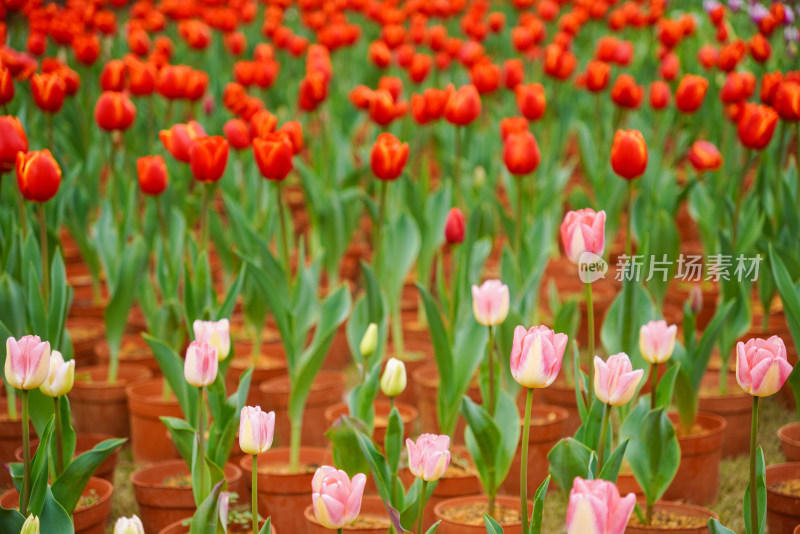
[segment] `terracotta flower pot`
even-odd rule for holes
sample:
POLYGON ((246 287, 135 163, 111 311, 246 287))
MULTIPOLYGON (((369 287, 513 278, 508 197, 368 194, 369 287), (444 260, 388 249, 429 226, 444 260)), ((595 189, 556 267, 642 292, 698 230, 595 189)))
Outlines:
MULTIPOLYGON (((420 413, 421 432, 429 433, 439 433, 440 429, 437 417, 437 397, 440 380, 436 363, 427 363, 411 373, 412 380, 409 389, 413 390, 420 413)), ((459 415, 454 434, 452 440, 454 444, 463 444, 465 424, 463 418, 459 415)), ((473 383, 468 390, 467 394, 474 402, 481 403, 480 389, 477 383, 473 383)))
MULTIPOLYGON (((361 534, 386 534, 390 525, 389 519, 384 505, 380 497, 369 496, 365 496, 362 500, 361 508, 359 518, 363 519, 367 518, 377 522, 383 520, 387 523, 383 527, 362 526, 352 526, 343 528, 343 532, 355 532, 361 534)), ((304 515, 307 526, 307 530, 301 531, 310 534, 332 534, 331 530, 324 527, 316 520, 312 504, 309 504, 304 511, 304 515)))
POLYGON ((534 402, 558 407, 567 411, 567 418, 563 423, 562 428, 565 436, 572 436, 581 424, 580 416, 577 405, 574 386, 568 384, 563 380, 557 380, 553 384, 534 393, 534 402))
MULTIPOLYGON (((94 448, 98 444, 109 439, 113 439, 113 436, 101 434, 81 434, 76 436, 76 440, 75 457, 94 448)), ((98 466, 92 476, 96 478, 101 478, 113 484, 114 480, 114 473, 118 462, 119 452, 118 448, 98 466)), ((23 462, 23 449, 21 445, 15 451, 15 460, 19 462, 23 462)), ((39 444, 39 440, 35 439, 30 442, 31 459, 39 444)))
MULTIPOLYGON (((528 485, 528 496, 533 496, 537 488, 547 476, 549 471, 549 462, 547 455, 560 438, 564 437, 563 425, 569 416, 565 409, 556 406, 542 405, 533 405, 529 437, 529 446, 527 467, 528 485)), ((519 495, 520 489, 521 447, 518 447, 508 475, 501 488, 509 495, 519 495)), ((524 412, 521 416, 520 427, 524 425, 524 412)))
MULTIPOLYGON (((665 493, 663 499, 670 501, 682 501, 694 504, 704 505, 713 503, 717 498, 720 481, 721 448, 723 435, 727 424, 724 418, 712 414, 698 413, 694 424, 701 426, 702 432, 686 436, 677 435, 681 451, 681 458, 679 468, 673 481, 665 493)), ((670 418, 676 426, 680 425, 677 414, 670 414, 670 418)))
MULTIPOLYGON (((105 479, 91 477, 83 492, 83 496, 93 495, 97 500, 89 506, 75 508, 73 519, 75 534, 105 534, 107 525, 111 512, 113 485, 105 479)), ((0 497, 0 506, 7 509, 19 507, 19 493, 15 490, 9 490, 0 497)))
MULTIPOLYGON (((452 459, 461 458, 469 465, 468 469, 453 469, 453 459, 448 470, 438 483, 425 507, 423 525, 426 530, 437 520, 434 511, 435 506, 444 500, 481 494, 483 490, 479 479, 473 467, 469 454, 465 448, 459 446, 451 447, 452 459)), ((415 479, 412 474, 408 483, 413 483, 415 479)))
MULTIPOLYGON (((463 506, 487 504, 487 499, 483 494, 444 500, 434 507, 435 518, 442 521, 436 534, 486 534, 482 513, 474 518, 480 522, 474 525, 445 518, 446 511, 463 506)), ((520 510, 520 497, 497 496, 496 504, 512 510, 520 510)), ((505 534, 522 534, 521 521, 511 523, 501 523, 505 534)), ((528 501, 528 516, 533 511, 533 501, 528 501)))
MULTIPOLYGON (((158 534, 189 534, 191 517, 189 517, 179 520, 162 529, 158 534)), ((228 530, 230 534, 240 533, 248 533, 252 534, 252 529, 251 527, 241 530, 236 530, 230 523, 228 526, 228 530)), ((275 527, 271 525, 271 534, 277 534, 275 527)), ((264 521, 262 520, 258 527, 263 527, 264 521)))
POLYGON ((351 363, 352 359, 346 332, 346 323, 342 323, 337 329, 334 335, 331 345, 323 362, 323 369, 334 371, 342 371, 351 363))
POLYGON ((800 423, 795 422, 782 426, 778 431, 778 436, 781 442, 781 448, 788 462, 796 462, 800 461, 800 423))
MULTIPOLYGON (((269 450, 258 457, 258 504, 259 514, 265 517, 271 516, 273 524, 279 532, 294 533, 305 532, 306 522, 303 512, 311 501, 311 481, 317 467, 332 464, 332 453, 326 449, 309 447, 300 449, 300 462, 307 467, 306 471, 296 474, 289 473, 287 467, 289 463, 290 451, 287 447, 269 450)), ((252 477, 252 465, 250 457, 245 457, 240 460, 240 466, 249 481, 252 477)))
POLYGON ((800 524, 798 524, 798 526, 794 528, 793 534, 800 534, 800 524))
MULTIPOLYGON (((323 447, 328 445, 328 440, 325 434, 327 428, 324 412, 332 404, 341 401, 344 395, 345 375, 339 372, 321 371, 314 380, 307 401, 303 417, 302 440, 303 445, 314 447, 323 447)), ((289 376, 283 376, 260 383, 258 387, 261 401, 260 405, 264 411, 276 411, 275 441, 283 446, 289 444, 290 434, 290 423, 288 415, 288 406, 290 386, 289 376)), ((302 516, 302 509, 297 513, 302 516)))
POLYGON ((152 374, 149 368, 131 364, 120 364, 118 378, 115 384, 107 384, 108 367, 104 365, 94 366, 76 371, 74 386, 70 394, 70 401, 72 409, 72 422, 77 433, 106 433, 118 437, 130 437, 129 418, 125 388, 129 385, 152 378, 152 374))
POLYGON ((156 378, 127 386, 126 391, 130 421, 132 453, 136 462, 149 463, 181 458, 174 447, 167 428, 158 417, 164 416, 180 418, 184 416, 175 396, 170 394, 170 400, 165 400, 163 394, 164 378, 156 378))
MULTIPOLYGON (((15 452, 22 442, 21 403, 17 401, 18 411, 17 409, 18 418, 12 421, 8 416, 8 399, 3 397, 0 401, 0 465, 4 465, 8 463, 16 461, 15 452)), ((5 489, 13 487, 12 479, 9 473, 6 469, 2 468, 0 471, 0 489, 5 489)), ((31 436, 35 435, 35 430, 32 422, 29 426, 31 436)))
POLYGON ((95 345, 103 339, 105 332, 105 327, 102 319, 92 318, 83 318, 79 317, 66 320, 66 327, 73 346, 73 354, 76 361, 76 365, 80 368, 97 364, 97 357, 95 353, 95 345))
MULTIPOLYGON (((120 364, 131 364, 140 365, 148 368, 151 372, 153 376, 160 376, 162 372, 156 359, 145 340, 138 334, 127 334, 123 336, 119 354, 120 364)), ((109 348, 107 341, 103 340, 95 345, 94 350, 100 365, 108 365, 110 357, 109 348)))
POLYGON ((737 382, 733 373, 727 373, 728 386, 726 395, 719 395, 717 389, 720 373, 714 370, 709 370, 703 378, 699 398, 699 410, 723 417, 726 421, 727 425, 723 433, 722 450, 722 458, 728 458, 741 456, 749 454, 750 440, 750 429, 752 417, 752 396, 742 391, 737 382))
MULTIPOLYGON (((158 532, 172 523, 192 515, 196 509, 191 485, 181 486, 164 484, 170 479, 188 476, 190 472, 184 460, 169 460, 151 465, 137 470, 130 477, 134 490, 139 509, 139 516, 147 533, 158 532)), ((237 466, 227 463, 224 469, 229 488, 233 491, 239 484, 242 478, 242 472, 237 466)))
POLYGON ((619 473, 616 484, 621 496, 625 496, 629 493, 634 493, 638 498, 643 496, 643 491, 632 473, 628 472, 624 473, 619 473))
MULTIPOLYGON (((269 356, 268 349, 262 348, 262 353, 253 371, 247 398, 247 404, 252 406, 258 403, 261 398, 257 388, 262 382, 287 376, 287 365, 284 357, 269 356)), ((226 390, 231 394, 238 389, 240 377, 254 362, 248 350, 243 356, 237 343, 236 351, 237 357, 231 362, 226 379, 226 390)))
MULTIPOLYGON (((702 526, 681 528, 676 526, 672 528, 663 526, 636 526, 629 524, 624 532, 627 534, 652 534, 668 532, 672 533, 689 534, 710 534, 710 531, 706 525, 708 518, 719 518, 718 514, 710 510, 695 505, 665 501, 654 504, 654 512, 663 511, 690 517, 702 519, 702 526)), ((640 501, 640 506, 644 506, 644 503, 640 501)))
MULTIPOLYGON (((376 401, 373 406, 375 411, 373 439, 380 447, 383 447, 388 423, 388 419, 390 412, 390 403, 387 401, 376 401)), ((403 403, 397 402, 396 406, 399 412, 404 425, 404 439, 413 436, 419 413, 415 407, 403 403)), ((349 408, 346 403, 341 402, 328 407, 325 411, 325 417, 328 429, 341 415, 349 415, 349 408)))
POLYGON ((794 480, 800 480, 800 462, 785 463, 767 466, 766 471, 767 501, 767 529, 770 534, 787 534, 794 531, 795 527, 800 523, 800 495, 794 495, 780 491, 775 486, 783 482, 794 480))

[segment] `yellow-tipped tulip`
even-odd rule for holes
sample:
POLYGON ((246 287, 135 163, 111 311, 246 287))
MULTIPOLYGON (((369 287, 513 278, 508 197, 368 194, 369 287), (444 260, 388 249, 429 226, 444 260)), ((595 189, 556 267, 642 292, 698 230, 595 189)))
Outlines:
POLYGON ((401 394, 405 390, 407 383, 407 374, 405 365, 402 361, 395 358, 391 358, 387 361, 380 383, 381 392, 388 397, 394 397, 401 394))

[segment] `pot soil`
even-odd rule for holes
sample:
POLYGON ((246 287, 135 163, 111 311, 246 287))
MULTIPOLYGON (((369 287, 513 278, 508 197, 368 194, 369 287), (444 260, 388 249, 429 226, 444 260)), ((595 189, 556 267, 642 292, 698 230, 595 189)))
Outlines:
POLYGON ((767 530, 772 534, 787 534, 794 531, 795 527, 800 523, 800 462, 785 463, 767 466, 766 471, 767 501, 767 530))
MULTIPOLYGON (((360 534, 385 534, 391 526, 385 507, 380 497, 369 496, 365 496, 362 500, 361 510, 357 520, 353 525, 344 527, 343 532, 356 532, 360 534)), ((306 521, 308 534, 331 534, 331 530, 324 527, 317 521, 313 509, 313 505, 307 505, 304 511, 304 516, 306 521)))
MULTIPOLYGON (((290 452, 289 448, 280 448, 269 450, 258 457, 258 504, 259 514, 264 517, 272 516, 272 523, 279 532, 292 533, 306 532, 307 524, 303 514, 311 499, 311 482, 317 468, 323 465, 332 465, 332 454, 328 449, 307 447, 300 450, 300 458, 301 468, 300 473, 293 474, 288 471, 290 452)), ((252 461, 250 457, 245 457, 240 460, 240 466, 248 480, 252 480, 252 461)))
POLYGON ((74 386, 70 396, 73 425, 77 433, 102 433, 120 437, 130 437, 129 416, 125 388, 129 385, 152 378, 151 370, 142 366, 130 364, 120 364, 117 382, 113 384, 107 383, 108 367, 104 365, 93 366, 76 371, 74 386))
POLYGON ((723 435, 727 424, 724 418, 712 414, 698 413, 692 431, 686 435, 681 435, 679 417, 675 414, 670 414, 670 418, 676 427, 681 451, 681 458, 678 471, 673 481, 662 498, 669 501, 682 501, 694 504, 705 505, 713 503, 718 495, 720 480, 721 447, 723 435))
MULTIPOLYGON (((17 412, 18 416, 16 420, 10 419, 8 415, 8 399, 3 397, 0 401, 0 464, 4 465, 16 461, 15 452, 22 442, 21 404, 17 400, 17 412)), ((6 469, 0 469, 0 489, 5 489, 13 487, 12 479, 9 473, 6 469)), ((29 426, 31 436, 36 435, 32 422, 29 426)))
MULTIPOLYGON (((285 358, 273 356, 262 346, 262 351, 252 373, 250 386, 247 397, 247 405, 256 405, 260 401, 258 387, 261 383, 273 379, 287 376, 287 366, 285 358)), ((231 362, 226 379, 226 388, 229 395, 238 389, 240 376, 255 362, 249 352, 240 351, 237 343, 236 350, 237 357, 231 362)), ((248 347, 252 350, 252 344, 248 347)))
MULTIPOLYGON (((81 434, 76 436, 76 445, 74 457, 75 457, 94 448, 98 444, 109 439, 113 439, 113 436, 101 434, 81 434)), ((118 461, 119 453, 119 449, 117 449, 99 465, 92 475, 93 477, 103 479, 113 484, 115 471, 118 461)), ((15 450, 15 460, 19 462, 24 462, 22 445, 15 450)), ((39 440, 35 439, 30 442, 31 459, 39 444, 39 440)))
MULTIPOLYGON (((533 496, 538 487, 548 475, 549 469, 549 462, 547 456, 551 449, 564 435, 563 425, 569 416, 566 410, 557 406, 541 405, 534 405, 532 409, 529 439, 528 464, 527 472, 529 496, 533 496)), ((521 447, 518 447, 508 475, 502 486, 506 494, 513 495, 519 495, 520 491, 521 447)), ((520 428, 524 423, 524 412, 520 422, 520 428)))
MULTIPOLYGON (((378 400, 373 404, 375 413, 373 424, 374 422, 373 440, 382 448, 384 444, 390 411, 390 403, 387 401, 382 401, 378 400)), ((415 428, 419 413, 415 407, 397 401, 396 406, 399 412, 404 425, 404 432, 403 439, 408 438, 415 434, 415 428)), ((349 407, 345 402, 340 402, 327 408, 324 413, 328 429, 340 416, 349 415, 349 407)))
MULTIPOLYGON (((646 526, 639 524, 638 519, 633 513, 624 534, 650 534, 668 532, 672 532, 684 534, 710 534, 710 531, 706 525, 709 518, 718 518, 718 514, 710 510, 695 505, 665 501, 654 504, 653 526, 646 526)), ((644 507, 644 503, 640 501, 640 506, 644 507)))
POLYGON ((699 394, 699 410, 723 417, 726 421, 727 425, 723 432, 721 449, 723 458, 731 458, 749 454, 750 440, 750 430, 752 414, 752 396, 742 391, 735 379, 735 373, 727 372, 727 392, 720 396, 718 386, 721 372, 717 370, 709 370, 703 377, 699 394))
POLYGON ((130 421, 131 443, 134 460, 141 463, 150 463, 181 458, 173 444, 167 428, 158 417, 164 416, 180 418, 184 416, 175 396, 171 394, 168 400, 164 399, 163 390, 164 378, 156 378, 127 386, 126 392, 130 421))
MULTIPOLYGON (((145 340, 138 334, 125 334, 122 339, 119 355, 120 365, 125 364, 132 364, 144 366, 150 370, 153 376, 160 376, 162 372, 158 363, 145 340)), ((100 365, 108 365, 110 357, 108 342, 102 339, 94 348, 97 359, 100 365)))
MULTIPOLYGON (((488 502, 486 497, 482 495, 470 496, 444 500, 434 507, 435 518, 442 521, 436 534, 485 534, 486 530, 483 517, 484 513, 488 512, 488 502)), ((497 496, 496 501, 496 508, 494 517, 503 528, 505 534, 522 534, 521 521, 519 515, 520 501, 519 497, 497 496)), ((528 515, 533 511, 533 502, 528 502, 528 515)))
MULTIPOLYGON (((75 534, 105 534, 107 524, 111 514, 113 487, 111 483, 104 479, 91 477, 82 494, 85 505, 80 501, 73 514, 73 519, 75 534)), ((9 490, 0 497, 0 506, 7 509, 18 508, 19 504, 19 493, 15 490, 9 490)))
POLYGON ((73 352, 76 365, 80 368, 97 364, 97 357, 95 353, 95 346, 104 338, 105 330, 103 321, 99 319, 87 318, 79 318, 67 319, 66 326, 73 348, 73 352))
MULTIPOLYGON (((191 485, 190 472, 184 460, 169 460, 141 468, 130 475, 139 509, 139 516, 147 533, 159 532, 170 524, 193 515, 196 509, 191 485)), ((228 462, 224 469, 229 490, 236 491, 242 479, 242 471, 236 466, 228 462)))
MULTIPOLYGON (((436 521, 434 509, 439 503, 448 499, 482 494, 482 487, 468 453, 464 447, 451 447, 452 458, 445 475, 440 479, 429 500, 425 507, 423 523, 425 531, 436 521)), ((413 483, 415 479, 412 474, 409 479, 409 483, 413 483)))
POLYGON ((782 426, 778 431, 778 436, 781 442, 781 447, 784 455, 789 462, 796 462, 800 461, 800 423, 795 422, 782 426))
MULTIPOLYGON (((411 374, 413 386, 413 391, 416 398, 420 414, 421 431, 427 433, 439 433, 440 429, 437 417, 437 398, 440 381, 437 366, 432 362, 419 367, 411 374)), ((465 424, 463 419, 459 414, 453 438, 453 444, 463 444, 465 424)), ((480 404, 481 400, 480 390, 477 382, 473 382, 467 392, 470 399, 480 404)))
MULTIPOLYGON (((344 374, 339 372, 321 371, 314 380, 307 401, 303 417, 302 438, 302 444, 312 447, 324 447, 328 445, 328 440, 325 434, 327 427, 325 420, 325 410, 332 404, 341 401, 344 395, 344 389, 346 378, 344 374)), ((290 433, 290 423, 288 415, 288 406, 290 386, 289 376, 283 376, 263 382, 258 386, 259 394, 261 400, 260 405, 264 411, 275 411, 276 417, 275 434, 276 440, 282 445, 289 445, 290 433)), ((298 516, 302 518, 302 509, 298 509, 298 516)), ((282 529, 277 527, 285 532, 295 532, 282 529)))
MULTIPOLYGON (((162 529, 158 534, 189 534, 191 517, 187 517, 187 518, 177 521, 162 529)), ((250 526, 237 529, 239 526, 228 523, 228 532, 231 534, 252 534, 252 527, 250 526)), ((275 527, 271 525, 271 534, 277 534, 275 527)), ((264 521, 260 522, 259 527, 263 527, 264 521)))

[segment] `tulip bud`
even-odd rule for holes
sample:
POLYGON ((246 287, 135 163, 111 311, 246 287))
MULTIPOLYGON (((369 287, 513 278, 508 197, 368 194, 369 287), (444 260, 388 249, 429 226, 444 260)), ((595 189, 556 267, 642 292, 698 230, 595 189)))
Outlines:
POLYGON ((288 135, 284 132, 274 132, 253 139, 252 144, 254 156, 260 172, 263 177, 269 180, 280 181, 284 180, 293 169, 293 148, 292 143, 288 135))
POLYGON ((224 360, 230 353, 231 346, 230 333, 230 323, 228 319, 223 319, 219 321, 207 321, 195 320, 193 324, 193 328, 195 340, 204 342, 217 348, 218 355, 220 360, 224 360))
POLYGON ((792 365, 788 363, 786 348, 782 339, 777 336, 773 336, 768 339, 753 338, 746 343, 738 342, 736 348, 737 355, 736 370, 737 382, 744 391, 754 396, 762 397, 771 395, 777 392, 783 385, 792 371, 792 365))
POLYGON ((510 363, 513 378, 522 386, 528 388, 546 388, 554 382, 559 372, 568 340, 567 334, 557 333, 545 326, 541 325, 527 330, 522 326, 517 326, 514 333, 510 363))
POLYGON ((722 157, 716 146, 709 142, 704 140, 699 140, 692 144, 689 153, 688 158, 695 171, 699 172, 718 170, 722 164, 722 157))
POLYGON ((271 447, 274 435, 275 417, 275 412, 263 412, 259 406, 252 407, 248 406, 244 406, 241 411, 239 431, 239 445, 242 451, 246 454, 253 455, 260 454, 267 451, 271 447))
POLYGON ((702 291, 698 285, 693 285, 691 289, 689 295, 689 304, 691 312, 695 315, 699 314, 702 309, 703 305, 703 295, 702 291))
POLYGON ((448 244, 458 244, 463 242, 465 235, 465 222, 463 213, 459 208, 455 207, 449 211, 446 221, 445 228, 445 237, 448 244))
POLYGON ((605 363, 600 357, 595 356, 594 363, 594 389, 596 397, 603 403, 613 406, 622 406, 628 403, 633 397, 644 373, 643 369, 633 370, 630 360, 625 353, 619 353, 609 357, 605 363))
POLYGON ((560 232, 563 246, 566 253, 571 262, 577 264, 582 254, 589 252, 602 257, 605 241, 604 237, 606 216, 605 211, 595 212, 590 208, 585 208, 580 210, 568 212, 565 216, 560 228, 560 232))
POLYGON ((187 350, 184 365, 184 376, 188 384, 197 387, 202 387, 210 385, 215 381, 218 370, 218 356, 216 347, 207 343, 200 341, 193 341, 189 346, 187 350))
POLYGON ((62 354, 58 350, 51 351, 49 373, 47 378, 40 387, 40 390, 46 395, 53 398, 65 395, 71 391, 74 383, 75 360, 64 361, 62 354))
POLYGON ((759 150, 763 149, 768 145, 771 140, 778 121, 778 114, 771 107, 750 103, 745 103, 738 121, 737 132, 741 143, 747 148, 759 150))
POLYGON ((407 383, 407 375, 405 365, 402 361, 395 358, 390 358, 387 362, 382 376, 380 380, 380 386, 382 393, 388 397, 394 397, 401 394, 405 390, 407 383))
POLYGON ((628 180, 632 180, 640 177, 646 170, 648 157, 647 148, 645 141, 641 133, 637 130, 618 130, 615 134, 613 141, 611 153, 611 162, 613 170, 621 177, 628 180))
POLYGON ((397 179, 402 173, 407 161, 409 153, 409 147, 408 143, 401 143, 396 137, 389 133, 385 132, 379 135, 377 140, 373 146, 371 153, 370 162, 373 173, 378 179, 388 181, 397 179))
POLYGON ((485 184, 487 177, 486 171, 483 166, 479 165, 480 166, 475 167, 473 174, 473 187, 477 190, 481 188, 485 184))
POLYGON ((162 156, 156 155, 154 156, 143 156, 137 159, 137 175, 139 186, 143 193, 155 196, 160 194, 165 190, 168 181, 167 168, 162 156))
POLYGON ((686 74, 681 80, 675 94, 675 99, 676 107, 681 111, 685 113, 693 113, 697 111, 703 103, 708 87, 708 80, 701 76, 689 74, 686 74))
POLYGON ((40 522, 38 517, 31 514, 27 518, 24 523, 20 532, 20 534, 40 534, 40 522))
POLYGON ((477 322, 485 326, 496 326, 502 324, 508 315, 510 302, 509 288, 499 280, 487 280, 479 287, 475 285, 472 286, 473 305, 473 311, 477 322))
POLYGON ((611 482, 600 479, 588 480, 576 476, 570 493, 566 521, 567 534, 622 534, 626 531, 628 521, 636 503, 636 496, 631 492, 622 499, 616 486, 611 482))
POLYGON ((229 146, 227 140, 221 136, 209 136, 194 140, 190 147, 190 167, 195 179, 201 182, 211 183, 220 180, 225 171, 227 163, 229 151, 229 146))
POLYGON ((354 522, 359 516, 364 489, 366 482, 366 476, 360 473, 356 474, 351 481, 345 472, 329 466, 322 466, 316 472, 312 480, 312 502, 315 515, 318 522, 328 529, 339 529, 354 522))
POLYGON ((509 172, 513 175, 519 177, 529 174, 535 171, 539 164, 541 157, 539 147, 533 134, 528 131, 515 133, 508 136, 504 143, 503 152, 503 160, 509 172))
POLYGON ((446 435, 423 434, 418 437, 416 442, 406 438, 409 469, 414 476, 428 482, 435 481, 441 478, 445 473, 450 463, 451 455, 449 450, 450 444, 450 438, 446 435))
POLYGON ((144 534, 144 527, 139 517, 134 514, 130 517, 120 517, 115 524, 113 534, 144 534))
POLYGON ((16 167, 17 182, 21 193, 28 201, 46 202, 55 196, 60 186, 62 172, 60 167, 53 157, 49 150, 45 149, 40 151, 32 151, 25 154, 21 152, 17 152, 16 167))
POLYGON ((360 343, 359 349, 362 355, 367 358, 373 354, 377 347, 378 341, 378 325, 375 323, 370 323, 365 332, 360 343))
POLYGON ((27 390, 36 389, 47 379, 50 368, 50 342, 42 342, 38 336, 27 335, 17 340, 12 337, 7 338, 7 353, 5 365, 5 377, 8 384, 17 389, 27 390))
POLYGON ((653 364, 659 364, 668 361, 671 357, 674 350, 677 325, 672 325, 668 326, 665 320, 651 321, 642 326, 640 330, 640 352, 645 360, 653 364))

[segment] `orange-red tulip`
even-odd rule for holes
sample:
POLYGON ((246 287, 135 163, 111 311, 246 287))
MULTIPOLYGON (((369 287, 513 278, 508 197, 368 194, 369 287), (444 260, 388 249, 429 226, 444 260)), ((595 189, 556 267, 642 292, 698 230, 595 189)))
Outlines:
POLYGON ((104 91, 99 98, 96 104, 94 112, 95 121, 100 128, 106 131, 112 131, 117 130, 124 131, 130 127, 135 119, 136 115, 136 108, 133 103, 125 94, 117 92, 104 91))
POLYGON ((693 113, 697 111, 703 103, 708 87, 708 80, 701 76, 688 74, 683 77, 676 91, 675 98, 676 107, 681 111, 685 113, 693 113))
POLYGON ((167 150, 176 160, 186 163, 190 163, 190 150, 191 146, 195 140, 206 136, 206 133, 200 124, 194 121, 190 121, 186 124, 175 124, 168 130, 161 130, 159 136, 162 143, 167 150))
POLYGON ((398 178, 402 173, 408 158, 409 152, 409 147, 407 143, 401 143, 396 137, 389 133, 385 132, 379 135, 377 140, 373 146, 371 153, 370 162, 373 174, 380 180, 390 181, 398 178))
POLYGON ((708 141, 703 140, 699 140, 692 145, 689 151, 688 158, 691 164, 697 172, 702 172, 714 170, 718 170, 721 166, 723 161, 722 157, 716 146, 708 141))
POLYGON ((283 132, 275 132, 259 138, 253 139, 253 149, 255 160, 263 177, 269 180, 277 181, 281 181, 286 178, 293 168, 293 160, 292 162, 293 150, 292 143, 287 134, 283 132))
POLYGON ((499 88, 502 75, 501 67, 488 61, 482 61, 473 65, 470 71, 471 82, 477 89, 480 94, 485 94, 493 92, 499 88))
POLYGON ((646 170, 648 158, 648 153, 645 141, 640 131, 636 130, 618 130, 615 134, 613 141, 611 152, 611 161, 612 167, 616 174, 627 180, 632 180, 640 177, 646 170))
POLYGON ((193 102, 200 100, 206 93, 209 83, 209 77, 206 72, 192 69, 188 78, 186 81, 184 97, 193 102))
POLYGON ((273 132, 277 126, 277 117, 268 110, 258 110, 250 119, 250 138, 253 139, 260 137, 264 137, 273 132))
POLYGON ((516 133, 512 133, 505 139, 503 150, 503 160, 507 168, 512 175, 521 176, 529 174, 535 171, 539 164, 541 157, 538 145, 533 134, 528 131, 523 131, 516 133))
POLYGON ((650 85, 649 96, 650 104, 653 109, 658 110, 663 109, 669 105, 671 98, 671 91, 667 82, 661 80, 657 80, 650 85))
POLYGON ((150 95, 154 92, 156 87, 157 71, 155 65, 149 62, 144 62, 130 55, 131 59, 127 64, 128 76, 128 87, 131 93, 138 96, 150 95))
POLYGON ((513 90, 524 81, 524 67, 521 59, 516 58, 512 59, 509 59, 504 62, 503 73, 503 82, 506 88, 513 90))
POLYGON ((390 124, 393 120, 399 116, 399 110, 391 94, 386 89, 381 89, 372 92, 368 109, 369 114, 372 121, 382 126, 390 124))
POLYGON ((106 63, 100 75, 100 86, 105 91, 121 91, 125 89, 126 65, 121 59, 114 59, 106 63))
POLYGON ((413 82, 418 84, 423 82, 426 79, 433 67, 433 59, 428 55, 420 53, 416 53, 412 58, 411 62, 408 68, 409 77, 413 82))
POLYGON ((0 65, 0 105, 7 104, 13 100, 15 92, 13 81, 13 77, 10 70, 0 65))
POLYGON ((668 52, 661 61, 658 71, 660 76, 665 80, 670 81, 674 80, 677 76, 680 69, 680 63, 677 55, 672 52, 668 52))
POLYGON ((313 71, 306 74, 306 76, 301 80, 298 93, 298 104, 300 109, 304 111, 313 111, 327 98, 328 90, 328 84, 326 80, 325 75, 317 71, 313 71))
POLYGON ((637 85, 634 78, 628 74, 622 74, 617 77, 611 91, 611 99, 617 105, 624 108, 633 109, 638 108, 642 101, 644 96, 644 87, 637 85))
POLYGON ((224 38, 224 44, 227 50, 234 56, 238 56, 242 54, 246 47, 246 36, 241 32, 236 31, 225 34, 224 38))
POLYGON ((31 79, 31 89, 36 106, 43 111, 50 113, 55 113, 59 111, 63 105, 66 94, 66 84, 62 77, 55 73, 47 73, 43 74, 35 74, 31 79))
POLYGON ((529 121, 523 117, 508 117, 500 120, 500 125, 501 139, 505 142, 510 135, 517 133, 525 132, 529 130, 529 121))
POLYGON ((800 120, 800 83, 792 80, 786 80, 779 85, 775 93, 773 105, 780 118, 786 121, 796 121, 800 120))
POLYGON ((30 201, 39 202, 45 202, 54 197, 58 190, 61 180, 61 169, 48 149, 33 151, 26 153, 18 152, 16 160, 16 173, 18 186, 24 198, 30 201))
POLYGON ((521 84, 516 87, 515 92, 518 110, 523 116, 532 121, 536 121, 543 116, 546 110, 546 98, 544 88, 540 83, 532 83, 530 84, 521 84))
POLYGON ((766 73, 762 76, 761 83, 760 99, 764 104, 772 106, 773 104, 774 98, 778 88, 783 81, 783 73, 779 71, 775 71, 773 72, 766 73))
POLYGON ((765 148, 769 143, 773 135, 778 119, 778 114, 771 108, 767 106, 750 103, 745 103, 738 120, 737 132, 741 143, 747 148, 759 150, 765 148))
POLYGON ((756 80, 754 75, 749 72, 740 72, 735 71, 728 73, 724 84, 720 92, 720 98, 723 103, 732 103, 742 101, 748 99, 753 93, 755 89, 756 80))
POLYGON ((444 110, 444 117, 449 123, 460 126, 464 126, 469 124, 475 120, 480 114, 482 109, 480 96, 475 86, 470 84, 462 86, 451 95, 444 110))
POLYGON ((27 137, 21 123, 17 117, 8 115, 6 116, 0 116, 0 175, 10 171, 14 168, 18 153, 26 153, 29 147, 27 137))
POLYGON ((557 44, 551 44, 545 47, 544 70, 546 74, 557 79, 564 80, 569 78, 577 64, 577 59, 573 53, 557 44))
POLYGON ((195 139, 190 148, 190 167, 195 179, 201 182, 209 183, 218 181, 224 173, 227 163, 229 151, 229 146, 227 140, 221 136, 209 136, 195 139))
POLYGON ((85 65, 93 65, 99 57, 100 51, 100 41, 96 34, 82 34, 76 36, 72 42, 72 48, 76 58, 79 62, 85 65))
POLYGON ((249 128, 248 123, 242 119, 238 118, 227 120, 223 127, 223 132, 231 147, 237 150, 242 150, 248 148, 251 143, 249 128))
POLYGON ((302 125, 299 121, 286 121, 277 131, 280 133, 285 133, 291 142, 294 154, 298 154, 302 149, 304 145, 302 125))
POLYGON ((748 43, 748 47, 754 60, 760 63, 766 62, 769 58, 771 54, 771 45, 765 36, 760 33, 755 33, 748 43))
POLYGON ((389 66, 391 62, 391 52, 388 46, 382 41, 376 41, 371 43, 368 50, 368 57, 371 62, 380 68, 385 68, 389 66))
POLYGON ((608 85, 610 78, 610 68, 609 64, 602 61, 592 60, 587 64, 586 71, 586 88, 591 92, 599 92, 604 90, 608 85))
POLYGON ((704 45, 699 49, 698 54, 698 60, 701 65, 707 70, 711 69, 717 64, 718 58, 718 52, 716 48, 712 45, 704 45))
POLYGON ((147 55, 150 49, 151 45, 150 37, 144 29, 134 27, 128 32, 127 42, 129 50, 134 54, 141 56, 147 55))
POLYGON ((138 182, 141 190, 146 194, 155 196, 160 194, 166 189, 168 178, 167 167, 161 155, 144 156, 137 159, 137 170, 138 182))
POLYGON ((168 65, 160 70, 157 78, 156 87, 157 92, 166 99, 172 100, 184 98, 188 81, 192 74, 192 68, 186 65, 168 65))

